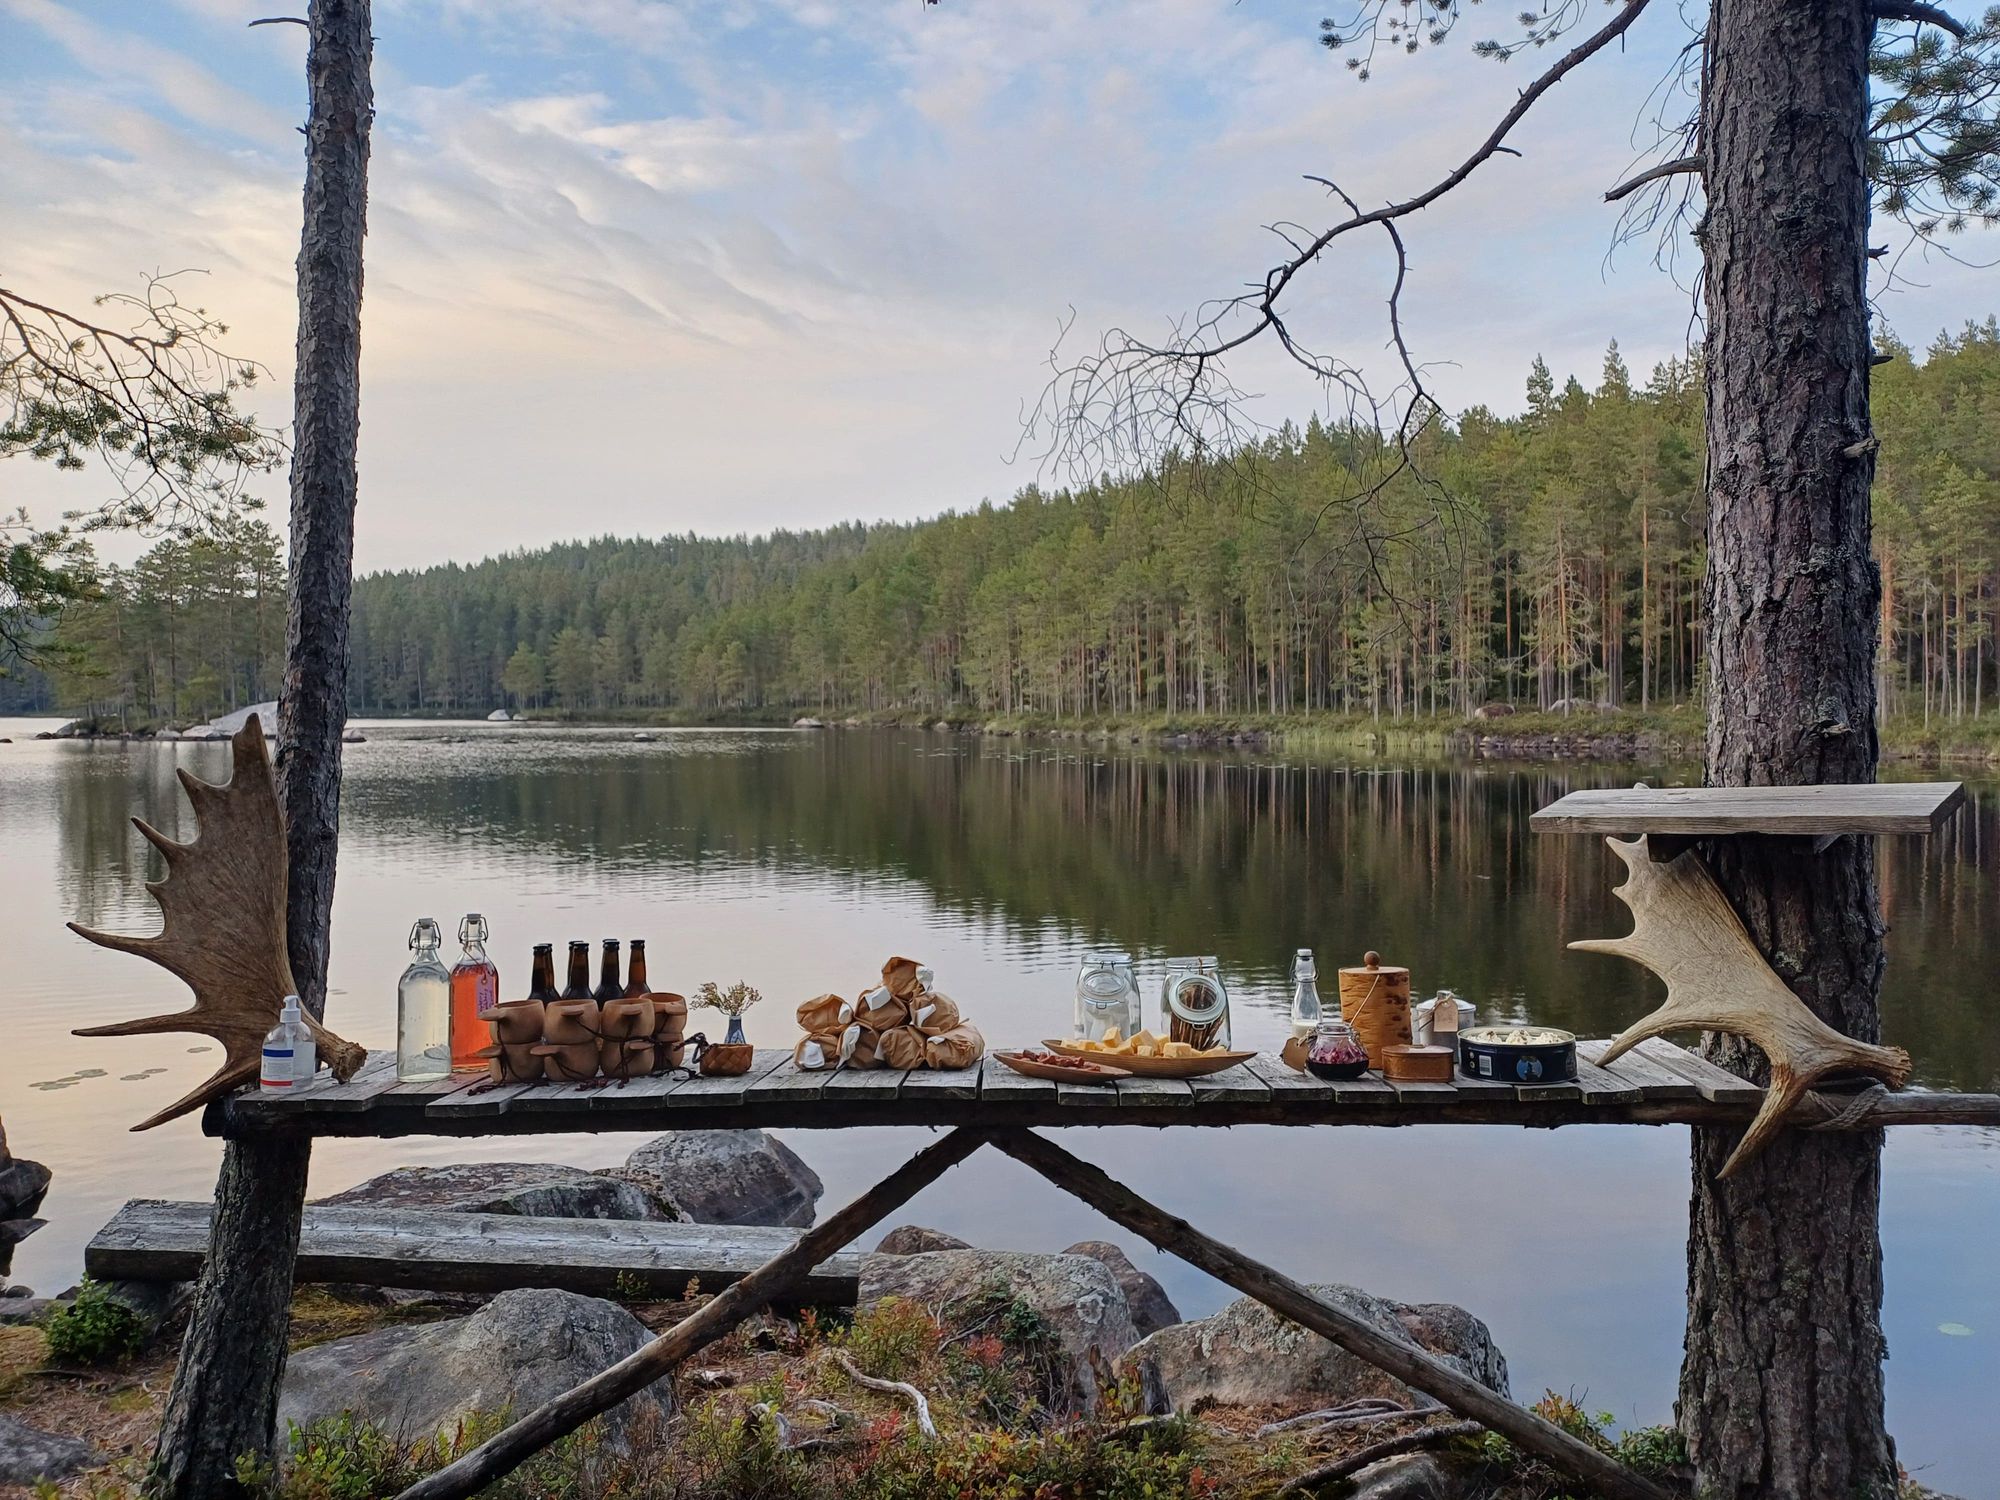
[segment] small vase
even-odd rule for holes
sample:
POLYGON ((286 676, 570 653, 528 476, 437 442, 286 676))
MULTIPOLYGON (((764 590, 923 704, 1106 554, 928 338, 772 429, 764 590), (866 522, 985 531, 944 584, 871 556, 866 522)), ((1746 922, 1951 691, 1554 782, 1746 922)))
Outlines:
POLYGON ((729 1019, 729 1024, 723 1045, 748 1045, 748 1040, 740 1015, 732 1015, 729 1019))

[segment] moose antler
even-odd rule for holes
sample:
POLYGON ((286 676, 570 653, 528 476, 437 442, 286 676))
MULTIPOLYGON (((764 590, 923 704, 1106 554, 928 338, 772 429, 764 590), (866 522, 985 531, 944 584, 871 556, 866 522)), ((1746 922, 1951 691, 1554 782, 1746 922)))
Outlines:
POLYGON ((1799 1098, 1829 1074, 1859 1071, 1899 1088, 1910 1073, 1911 1060, 1903 1049, 1866 1044, 1838 1032, 1815 1015, 1770 967, 1696 851, 1688 849, 1669 861, 1654 862, 1643 837, 1631 841, 1605 840, 1628 868, 1628 880, 1614 892, 1634 914, 1634 930, 1624 938, 1578 940, 1567 945, 1574 950, 1613 954, 1635 960, 1656 973, 1668 986, 1667 1002, 1623 1032, 1597 1060, 1607 1064, 1644 1039, 1677 1029, 1706 1029, 1747 1037, 1766 1053, 1772 1074, 1762 1107, 1718 1175, 1725 1178, 1768 1143, 1799 1098))
MULTIPOLYGON (((197 838, 180 844, 135 816, 134 827, 165 857, 167 877, 146 885, 164 917, 161 933, 144 939, 94 931, 70 921, 69 930, 100 946, 145 957, 185 981, 196 997, 189 1010, 76 1030, 77 1036, 102 1037, 185 1031, 210 1036, 223 1045, 225 1055, 219 1071, 187 1095, 133 1128, 140 1131, 190 1112, 254 1079, 259 1073, 262 1039, 278 1019, 283 997, 296 991, 288 960, 286 918, 287 849, 284 822, 259 716, 252 712, 231 742, 233 767, 229 782, 216 786, 177 769, 196 818, 197 838)), ((350 1077, 366 1057, 366 1049, 335 1036, 307 1016, 320 1053, 341 1081, 350 1077)))

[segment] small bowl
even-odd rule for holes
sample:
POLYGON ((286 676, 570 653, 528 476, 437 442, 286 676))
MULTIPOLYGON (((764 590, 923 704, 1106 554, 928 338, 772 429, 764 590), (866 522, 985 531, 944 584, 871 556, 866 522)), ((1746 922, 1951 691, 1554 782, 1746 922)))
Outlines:
POLYGON ((543 1037, 548 1043, 562 1045, 595 1044, 598 1039, 599 1009, 597 1002, 587 999, 570 999, 550 1003, 545 1008, 543 1037))
POLYGON ((618 1040, 606 1040, 600 1044, 599 1063, 601 1071, 607 1078, 628 1079, 647 1076, 654 1071, 656 1048, 650 1036, 618 1040))
POLYGON ((546 1043, 535 1046, 534 1053, 543 1059, 546 1078, 558 1082, 585 1082, 597 1076, 599 1061, 599 1044, 593 1037, 580 1042, 564 1044, 546 1043))
POLYGON ((538 1081, 545 1076, 545 1060, 538 1050, 542 1044, 537 1042, 523 1043, 497 1043, 485 1051, 489 1058, 489 1077, 495 1083, 517 1083, 538 1081))
POLYGON ((600 1023, 600 1039, 607 1042, 623 1041, 637 1038, 651 1040, 656 1025, 655 1008, 652 1000, 646 996, 609 1001, 603 1005, 600 1023))
POLYGON ((495 1039, 498 1043, 531 1045, 544 1039, 545 1013, 544 1003, 538 999, 525 999, 500 1003, 490 1019, 495 1039))

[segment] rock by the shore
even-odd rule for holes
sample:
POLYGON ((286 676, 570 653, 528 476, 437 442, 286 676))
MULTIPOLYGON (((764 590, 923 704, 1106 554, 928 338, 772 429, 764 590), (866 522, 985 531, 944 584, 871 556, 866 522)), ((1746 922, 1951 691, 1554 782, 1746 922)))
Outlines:
POLYGON ((1061 1361, 1058 1390, 1050 1392, 1060 1406, 1087 1411, 1095 1408, 1097 1392, 1094 1359, 1110 1364, 1138 1340, 1123 1293, 1108 1267, 1086 1256, 966 1249, 902 1255, 877 1253, 863 1257, 859 1302, 864 1307, 890 1297, 902 1298, 938 1312, 949 1330, 990 1316, 993 1297, 1009 1297, 1033 1310, 1048 1328, 1061 1361))
POLYGON ((568 1219, 667 1221, 677 1217, 670 1203, 638 1183, 561 1164, 505 1162, 468 1162, 397 1168, 319 1201, 327 1205, 430 1209, 568 1219))
MULTIPOLYGON (((1246 1297, 1211 1317, 1166 1328, 1146 1338, 1126 1353, 1121 1369, 1151 1365, 1177 1410, 1186 1410, 1201 1398, 1235 1406, 1310 1401, 1328 1405, 1366 1397, 1385 1397, 1409 1403, 1421 1399, 1402 1382, 1246 1297)), ((1312 1288, 1348 1312, 1435 1355, 1504 1396, 1508 1391, 1506 1363, 1484 1323, 1453 1304, 1401 1305, 1356 1288, 1334 1284, 1312 1288)))
POLYGON ((939 1230, 917 1225, 903 1225, 891 1230, 875 1247, 875 1254, 906 1255, 932 1253, 940 1251, 972 1249, 970 1243, 939 1230))
POLYGON ((1352 1489, 1346 1492, 1346 1500, 1457 1500, 1467 1492, 1433 1455, 1419 1453, 1392 1457, 1368 1466, 1354 1476, 1352 1489))
POLYGON ((1135 1331, 1142 1338, 1183 1321, 1182 1316, 1158 1280, 1135 1265, 1121 1248, 1108 1241, 1082 1241, 1067 1248, 1062 1254, 1085 1256, 1099 1261, 1109 1269, 1124 1295, 1135 1331))
POLYGON ((812 1225, 823 1184, 809 1166, 783 1143, 760 1129, 669 1132, 635 1150, 626 1161, 626 1176, 655 1183, 686 1218, 698 1223, 804 1228, 812 1225))
POLYGON ((792 727, 796 729, 823 729, 827 727, 825 721, 819 718, 811 716, 803 716, 793 721, 792 727))
POLYGON ((0 1411, 0 1483, 29 1486, 41 1481, 60 1481, 99 1461, 91 1446, 80 1439, 48 1432, 28 1425, 0 1411))
MULTIPOLYGON (((410 1439, 448 1429, 475 1413, 521 1415, 633 1353, 653 1337, 644 1324, 618 1304, 559 1290, 508 1290, 471 1316, 429 1324, 385 1328, 294 1353, 288 1362, 278 1410, 278 1430, 348 1413, 410 1439)), ((608 1438, 620 1442, 635 1421, 659 1421, 671 1412, 671 1386, 663 1379, 606 1414, 608 1438)))

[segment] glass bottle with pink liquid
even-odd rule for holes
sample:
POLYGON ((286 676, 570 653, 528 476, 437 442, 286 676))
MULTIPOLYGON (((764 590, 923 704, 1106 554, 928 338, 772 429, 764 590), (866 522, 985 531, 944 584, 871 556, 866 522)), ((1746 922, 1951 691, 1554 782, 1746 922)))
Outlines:
POLYGON ((450 974, 450 1044, 453 1069, 482 1069, 487 1065, 482 1051, 492 1042, 490 1023, 499 1002, 499 978, 497 968, 488 956, 484 945, 489 933, 484 917, 473 912, 462 919, 459 935, 464 952, 450 974))

